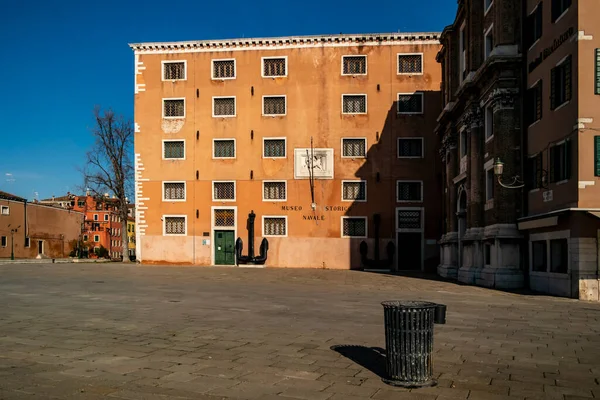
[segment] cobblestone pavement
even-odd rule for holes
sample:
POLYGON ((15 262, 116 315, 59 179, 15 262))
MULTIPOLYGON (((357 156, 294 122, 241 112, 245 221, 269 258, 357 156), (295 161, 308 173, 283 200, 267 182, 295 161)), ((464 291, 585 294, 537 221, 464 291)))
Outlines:
POLYGON ((269 400, 302 399, 331 400, 374 399, 572 399, 600 397, 600 304, 548 297, 512 294, 432 280, 348 271, 169 267, 143 267, 117 264, 103 265, 21 265, 0 265, 0 399, 260 399, 269 400), (396 389, 381 382, 382 356, 370 348, 383 347, 384 337, 381 301, 392 299, 424 299, 448 304, 447 325, 435 325, 435 372, 440 381, 438 387, 410 390, 396 389), (337 345, 358 345, 352 355, 330 349, 337 345))

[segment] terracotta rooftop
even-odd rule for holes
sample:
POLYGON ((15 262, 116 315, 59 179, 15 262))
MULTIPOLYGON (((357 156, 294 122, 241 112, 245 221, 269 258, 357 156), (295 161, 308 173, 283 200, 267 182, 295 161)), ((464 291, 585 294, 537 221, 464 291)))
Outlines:
POLYGON ((0 191, 0 199, 10 200, 19 201, 26 201, 26 199, 9 193, 2 191, 0 191))

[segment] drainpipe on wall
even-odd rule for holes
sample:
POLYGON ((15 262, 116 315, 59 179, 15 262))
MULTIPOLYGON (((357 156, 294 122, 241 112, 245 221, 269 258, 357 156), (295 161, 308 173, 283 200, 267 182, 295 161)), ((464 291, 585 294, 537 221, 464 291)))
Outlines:
MULTIPOLYGON (((525 96, 520 96, 521 100, 520 114, 521 134, 521 169, 525 182, 527 181, 526 161, 528 157, 528 128, 526 124, 524 108, 525 108, 524 100, 525 96)), ((527 51, 525 48, 526 38, 524 29, 525 23, 524 23, 527 12, 527 1, 523 0, 521 2, 522 9, 520 25, 521 29, 521 51, 522 55, 521 68, 521 89, 527 88, 528 77, 527 62, 527 51)), ((524 286, 529 289, 529 258, 528 233, 526 230, 522 251, 523 256, 522 261, 524 268, 523 272, 524 280, 524 286)), ((521 217, 528 216, 528 189, 526 185, 521 191, 521 217)), ((521 90, 521 93, 525 93, 524 90, 521 90)))

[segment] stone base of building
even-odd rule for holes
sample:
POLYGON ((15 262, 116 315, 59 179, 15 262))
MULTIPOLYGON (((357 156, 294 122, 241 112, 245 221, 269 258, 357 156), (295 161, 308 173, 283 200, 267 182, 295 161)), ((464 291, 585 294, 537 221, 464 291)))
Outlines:
POLYGON ((451 232, 442 236, 439 242, 440 250, 440 263, 437 268, 437 273, 442 277, 452 279, 457 279, 458 275, 458 232, 451 232))
POLYGON ((480 286, 499 289, 519 289, 524 287, 524 277, 523 272, 515 268, 502 267, 498 268, 492 267, 484 267, 481 271, 476 281, 476 285, 480 286))

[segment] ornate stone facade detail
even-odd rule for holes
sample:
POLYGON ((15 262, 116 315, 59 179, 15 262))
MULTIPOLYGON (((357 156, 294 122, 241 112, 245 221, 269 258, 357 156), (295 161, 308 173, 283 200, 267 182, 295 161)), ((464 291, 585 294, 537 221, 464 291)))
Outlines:
POLYGON ((494 112, 504 109, 513 109, 518 96, 519 90, 514 88, 496 88, 491 91, 481 102, 481 107, 492 106, 494 112))
POLYGON ((446 156, 448 151, 454 148, 456 148, 457 144, 457 139, 456 134, 455 132, 451 132, 445 134, 442 140, 442 144, 439 150, 439 153, 442 160, 444 163, 446 160, 446 156))

